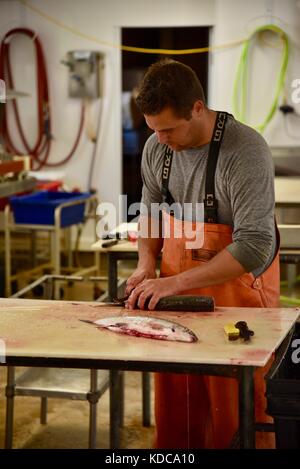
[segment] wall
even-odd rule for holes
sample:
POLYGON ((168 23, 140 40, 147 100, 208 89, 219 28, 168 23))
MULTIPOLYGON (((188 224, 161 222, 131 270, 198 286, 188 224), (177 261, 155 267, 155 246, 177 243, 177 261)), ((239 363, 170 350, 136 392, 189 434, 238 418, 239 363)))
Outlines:
MULTIPOLYGON (((300 8, 299 1, 291 0, 253 0, 249 3, 242 0, 140 0, 31 0, 31 4, 62 23, 99 40, 116 44, 120 44, 120 27, 141 26, 190 26, 213 25, 211 43, 217 45, 232 42, 245 37, 257 26, 272 22, 282 27, 291 36, 291 58, 287 83, 287 96, 291 93, 290 83, 295 78, 300 78, 299 25, 300 8)), ((116 48, 83 38, 48 21, 15 0, 0 0, 0 35, 16 26, 25 26, 37 32, 44 46, 48 67, 54 127, 53 132, 54 139, 51 160, 57 161, 67 154, 72 145, 79 122, 80 103, 67 97, 67 69, 60 63, 67 51, 77 49, 89 49, 100 50, 105 53, 104 94, 102 100, 94 103, 91 109, 91 120, 96 124, 98 111, 101 104, 103 113, 96 165, 93 177, 93 185, 97 188, 100 200, 118 204, 118 196, 121 190, 121 58, 120 51, 116 48)), ((251 84, 252 88, 250 122, 258 122, 262 120, 271 101, 275 84, 274 80, 280 56, 276 48, 260 51, 258 47, 255 51, 251 84)), ((232 48, 211 53, 209 104, 214 108, 231 110, 231 96, 236 67, 242 46, 236 46, 232 48)), ((35 79, 32 64, 32 51, 30 43, 18 38, 13 45, 13 67, 16 78, 15 88, 30 92, 32 96, 18 101, 27 126, 26 132, 33 140, 36 126, 34 87, 35 79)), ((63 169, 66 181, 71 187, 75 185, 85 191, 87 184, 87 167, 94 145, 84 136, 74 158, 63 169)), ((279 111, 264 135, 272 145, 300 145, 300 140, 291 139, 285 133, 281 114, 279 111)), ((292 122, 293 132, 299 132, 299 122, 292 122)))
MULTIPOLYGON (((293 0, 285 2, 278 0, 255 0, 251 1, 231 0, 219 0, 216 5, 215 16, 215 25, 213 39, 215 44, 226 44, 250 35, 257 27, 272 23, 276 24, 288 34, 290 42, 290 58, 288 68, 285 91, 287 99, 291 105, 292 81, 296 78, 300 78, 300 2, 293 0)), ((252 46, 250 57, 251 70, 250 74, 249 113, 249 124, 260 124, 264 119, 271 105, 275 93, 276 81, 281 61, 281 45, 271 36, 264 39, 277 47, 265 47, 259 41, 251 42, 252 46)), ((235 78, 237 65, 240 56, 241 46, 219 52, 213 54, 211 61, 210 103, 212 107, 221 108, 231 111, 233 82, 235 78)), ((290 121, 290 127, 291 133, 299 135, 298 139, 288 138, 283 123, 283 115, 278 111, 264 132, 264 136, 271 146, 300 146, 300 134, 299 130, 300 120, 295 118, 290 121)), ((300 114, 300 104, 295 104, 296 111, 300 114)))

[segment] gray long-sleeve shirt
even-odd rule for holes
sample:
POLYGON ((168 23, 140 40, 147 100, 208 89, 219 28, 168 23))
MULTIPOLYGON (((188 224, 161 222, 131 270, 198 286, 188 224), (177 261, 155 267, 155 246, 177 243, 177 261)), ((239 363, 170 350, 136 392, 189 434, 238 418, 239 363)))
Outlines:
MULTIPOLYGON (((227 248, 246 270, 257 276, 263 272, 272 262, 276 248, 276 238, 274 220, 274 208, 275 204, 274 189, 274 168, 271 154, 267 144, 260 134, 229 116, 227 121, 219 156, 215 178, 215 191, 218 202, 218 223, 230 225, 233 230, 233 241, 227 248)), ((200 147, 178 152, 174 151, 169 183, 169 189, 175 201, 181 204, 203 202, 205 194, 205 179, 209 144, 200 147)), ((162 203, 162 172, 165 146, 159 143, 155 134, 151 134, 144 147, 141 167, 143 183, 142 201, 150 211, 151 203, 162 203)))

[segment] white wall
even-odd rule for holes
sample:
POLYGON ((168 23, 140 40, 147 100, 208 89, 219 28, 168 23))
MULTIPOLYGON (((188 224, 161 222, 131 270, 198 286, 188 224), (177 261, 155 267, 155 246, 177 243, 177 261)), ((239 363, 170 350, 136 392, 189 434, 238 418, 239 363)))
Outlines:
MULTIPOLYGON (((116 44, 120 44, 120 27, 141 26, 191 26, 212 25, 212 44, 218 45, 235 41, 248 36, 255 27, 272 22, 282 27, 291 37, 291 54, 287 84, 287 96, 291 93, 291 81, 295 78, 300 78, 300 6, 298 0, 254 0, 250 2, 241 0, 139 0, 31 0, 31 4, 65 24, 99 40, 116 44)), ((57 26, 37 14, 15 0, 0 0, 0 35, 16 26, 25 26, 37 32, 44 47, 48 68, 52 106, 54 143, 51 160, 57 161, 67 154, 74 140, 79 120, 80 103, 67 97, 67 69, 60 63, 68 50, 87 49, 99 50, 105 53, 104 96, 102 100, 103 112, 103 122, 93 184, 98 190, 100 200, 118 203, 118 196, 121 191, 121 55, 118 49, 83 38, 57 26)), ((253 61, 251 107, 250 122, 259 123, 265 115, 272 98, 275 87, 274 81, 280 56, 277 49, 260 50, 257 46, 253 61)), ((241 49, 241 45, 210 54, 210 80, 209 103, 214 108, 231 110, 231 97, 235 72, 241 49)), ((26 123, 26 133, 34 139, 35 120, 34 73, 32 66, 32 52, 29 42, 18 37, 13 46, 13 60, 16 89, 30 92, 33 97, 18 99, 26 123)), ((67 182, 72 186, 77 185, 83 190, 87 188, 88 162, 92 152, 92 145, 86 137, 82 140, 74 159, 64 167, 67 182)), ((285 133, 281 115, 279 111, 264 134, 271 145, 300 145, 300 140, 290 139, 285 133)), ((99 102, 95 102, 92 109, 95 125, 99 102)), ((293 132, 299 133, 299 119, 291 124, 293 132)), ((295 107, 300 113, 300 104, 295 107)), ((201 47, 201 43, 194 46, 201 47)))
MULTIPOLYGON (((300 2, 295 0, 289 0, 285 2, 278 0, 254 0, 250 1, 234 0, 217 0, 215 12, 215 24, 213 39, 213 44, 227 44, 241 38, 248 37, 257 27, 272 23, 276 24, 288 34, 290 42, 290 54, 285 91, 289 104, 291 104, 292 82, 295 78, 300 78, 300 2)), ((252 41, 252 52, 250 56, 251 79, 249 87, 249 123, 256 125, 262 123, 269 110, 274 97, 277 77, 281 61, 281 43, 271 36, 264 39, 277 47, 266 47, 257 39, 252 41)), ((215 52, 211 58, 210 77, 210 103, 212 107, 232 111, 232 90, 242 46, 238 46, 227 50, 215 52)), ((271 146, 300 146, 300 119, 294 118, 290 119, 290 127, 291 133, 299 135, 297 140, 289 138, 285 131, 282 114, 278 111, 264 132, 264 136, 271 146)), ((296 110, 300 114, 300 104, 294 104, 296 110)))

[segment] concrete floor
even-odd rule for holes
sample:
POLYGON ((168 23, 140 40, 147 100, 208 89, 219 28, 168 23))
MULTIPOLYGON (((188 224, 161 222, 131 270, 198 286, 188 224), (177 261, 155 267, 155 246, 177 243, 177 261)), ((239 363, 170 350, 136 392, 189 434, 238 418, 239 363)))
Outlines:
MULTIPOLYGON (((42 425, 39 420, 40 404, 40 399, 36 397, 17 396, 15 402, 14 435, 13 448, 87 448, 88 440, 89 405, 84 401, 74 401, 66 399, 48 399, 48 421, 46 425, 42 425)), ((147 428, 142 426, 141 372, 125 372, 125 415, 124 426, 121 431, 121 448, 152 448, 154 436, 153 414, 151 420, 152 425, 147 428)), ((97 448, 109 448, 109 390, 98 401, 97 448)), ((5 405, 4 387, 6 382, 6 368, 0 367, 0 448, 3 448, 4 437, 5 405)), ((153 409, 153 392, 152 394, 152 411, 153 409)))

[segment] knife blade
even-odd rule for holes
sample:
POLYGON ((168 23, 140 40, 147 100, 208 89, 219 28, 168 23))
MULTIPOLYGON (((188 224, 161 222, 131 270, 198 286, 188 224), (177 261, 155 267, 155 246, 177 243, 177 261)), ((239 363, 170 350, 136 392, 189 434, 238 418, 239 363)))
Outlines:
POLYGON ((125 307, 126 301, 128 300, 129 296, 127 296, 120 298, 116 298, 111 302, 106 302, 100 305, 97 306, 101 307, 121 307, 125 307))

